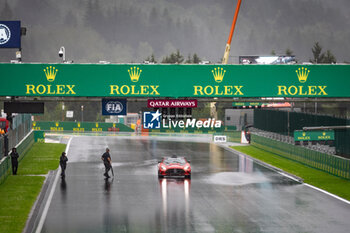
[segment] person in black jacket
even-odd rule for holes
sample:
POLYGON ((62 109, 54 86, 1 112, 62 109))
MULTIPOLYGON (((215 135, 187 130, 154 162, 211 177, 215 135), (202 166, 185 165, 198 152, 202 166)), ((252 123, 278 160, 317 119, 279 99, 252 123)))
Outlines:
POLYGON ((11 156, 12 168, 13 175, 17 175, 18 165, 18 161, 19 155, 16 150, 16 148, 12 148, 12 151, 10 155, 11 156))
POLYGON ((68 159, 65 152, 62 152, 62 154, 60 158, 60 166, 62 171, 61 173, 61 177, 64 178, 65 178, 65 172, 68 159))
POLYGON ((110 175, 109 177, 108 173, 111 168, 111 158, 109 153, 109 149, 107 148, 106 147, 106 152, 103 154, 101 158, 103 162, 105 167, 105 171, 104 175, 106 178, 110 178, 110 175))

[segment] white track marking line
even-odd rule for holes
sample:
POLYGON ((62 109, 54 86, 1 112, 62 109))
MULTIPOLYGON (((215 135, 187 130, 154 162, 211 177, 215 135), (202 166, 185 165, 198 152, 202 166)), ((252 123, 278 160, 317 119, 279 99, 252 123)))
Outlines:
POLYGON ((311 185, 306 183, 302 184, 304 185, 311 188, 321 192, 330 196, 344 202, 348 204, 350 204, 350 201, 349 201, 338 196, 334 194, 328 192, 324 190, 311 185))
MULTIPOLYGON (((53 196, 58 180, 60 173, 61 168, 59 167, 53 184, 49 194, 48 199, 46 203, 42 214, 38 225, 35 232, 38 233, 40 233, 44 224, 48 211, 50 205, 52 200, 53 196)), ((71 141, 73 137, 71 137, 68 142, 65 151, 67 155, 70 145, 71 141)))
MULTIPOLYGON (((350 201, 349 201, 334 194, 328 192, 324 190, 311 185, 306 183, 302 183, 302 185, 304 185, 308 187, 323 193, 341 201, 347 204, 350 204, 350 201)), ((300 183, 300 181, 289 175, 284 173, 283 171, 277 171, 277 173, 289 178, 300 183)), ((245 155, 245 154, 228 147, 223 147, 225 148, 229 148, 229 150, 234 150, 239 156, 243 156, 247 157, 247 155, 245 155)), ((258 163, 260 164, 270 169, 272 169, 265 165, 264 165, 264 161, 263 163, 258 163)), ((256 162, 256 160, 249 158, 249 155, 248 158, 256 162)))
POLYGON ((281 172, 277 172, 277 173, 286 177, 290 179, 299 183, 301 183, 300 180, 297 179, 285 173, 281 172))

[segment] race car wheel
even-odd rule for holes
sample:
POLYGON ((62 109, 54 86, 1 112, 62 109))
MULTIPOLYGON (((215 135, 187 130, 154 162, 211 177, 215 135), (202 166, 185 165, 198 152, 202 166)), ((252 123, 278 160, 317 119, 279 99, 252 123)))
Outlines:
POLYGON ((159 178, 164 178, 164 176, 159 174, 158 177, 159 178))
POLYGON ((187 179, 191 179, 191 175, 186 175, 185 178, 187 179))

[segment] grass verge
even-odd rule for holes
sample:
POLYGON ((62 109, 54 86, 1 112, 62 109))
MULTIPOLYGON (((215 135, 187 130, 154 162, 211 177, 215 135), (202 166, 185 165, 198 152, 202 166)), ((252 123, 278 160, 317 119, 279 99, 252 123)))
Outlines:
POLYGON ((50 170, 54 170, 58 168, 59 162, 59 158, 61 154, 65 149, 66 145, 65 144, 45 143, 35 143, 32 147, 27 153, 21 162, 18 169, 18 175, 34 175, 47 174, 50 170))
POLYGON ((13 233, 21 233, 24 227, 31 209, 42 187, 45 177, 41 176, 31 176, 29 175, 47 174, 49 170, 55 170, 58 166, 59 157, 62 151, 64 151, 66 145, 62 144, 35 143, 22 160, 19 165, 17 177, 10 175, 0 187, 0 232, 13 233))
POLYGON ((345 199, 350 200, 350 181, 334 176, 322 171, 309 167, 282 157, 276 154, 257 148, 253 146, 233 146, 232 148, 271 165, 304 179, 304 182, 312 185, 322 189, 339 196, 345 199))

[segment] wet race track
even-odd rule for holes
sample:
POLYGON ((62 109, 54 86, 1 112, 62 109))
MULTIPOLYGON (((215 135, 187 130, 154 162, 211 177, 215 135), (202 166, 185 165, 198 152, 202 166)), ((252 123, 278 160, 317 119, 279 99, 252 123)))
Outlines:
POLYGON ((58 179, 42 230, 46 233, 79 232, 243 232, 347 232, 350 227, 350 205, 285 177, 242 156, 237 155, 214 144, 193 142, 193 137, 183 138, 183 141, 168 141, 156 137, 135 138, 118 136, 120 137, 73 137, 68 152, 69 161, 65 180, 58 179), (192 170, 192 179, 157 179, 157 161, 163 156, 169 156, 174 154, 186 157, 191 160, 192 170), (115 175, 114 179, 104 180, 104 167, 100 158, 107 145, 110 149, 115 175))

